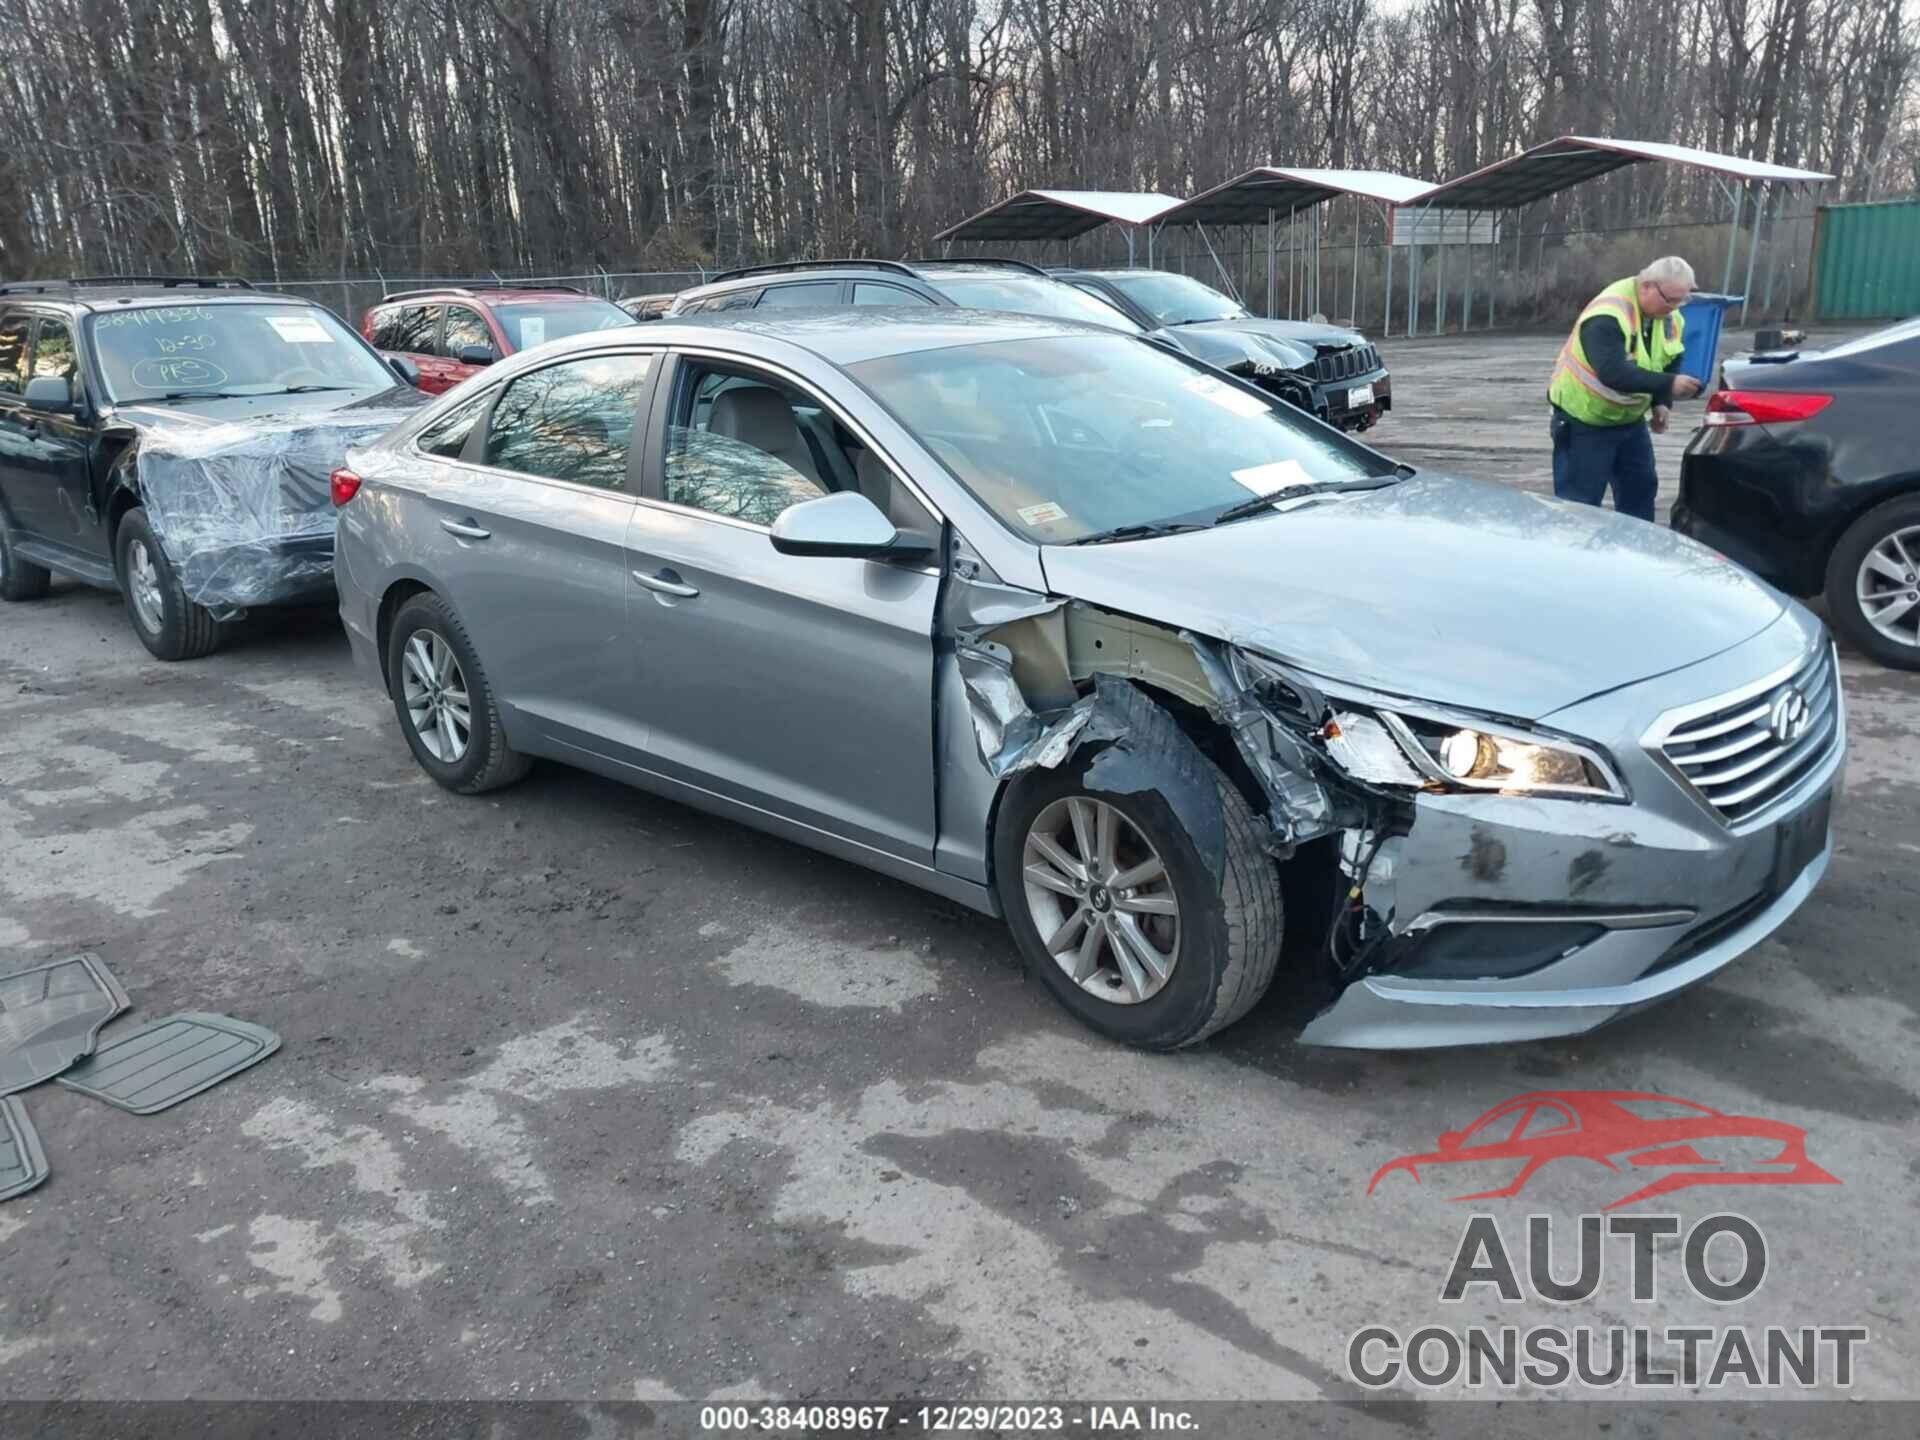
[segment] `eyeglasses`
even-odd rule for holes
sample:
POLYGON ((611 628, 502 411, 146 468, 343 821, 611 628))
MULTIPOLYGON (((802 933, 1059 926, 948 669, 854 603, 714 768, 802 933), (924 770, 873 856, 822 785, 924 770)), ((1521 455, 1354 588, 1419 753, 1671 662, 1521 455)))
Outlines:
POLYGON ((1664 286, 1656 285, 1656 289, 1663 300, 1671 306, 1678 307, 1686 303, 1690 297, 1691 290, 1685 291, 1678 297, 1671 295, 1664 286))

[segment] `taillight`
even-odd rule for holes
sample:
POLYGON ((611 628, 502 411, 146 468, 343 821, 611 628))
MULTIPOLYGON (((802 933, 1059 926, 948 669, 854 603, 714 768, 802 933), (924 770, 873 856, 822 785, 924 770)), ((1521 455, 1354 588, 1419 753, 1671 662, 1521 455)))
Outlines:
POLYGON ((1708 426, 1727 426, 1759 423, 1766 424, 1803 421, 1821 412, 1832 403, 1832 395, 1798 392, 1723 390, 1714 393, 1708 400, 1704 422, 1708 426))
POLYGON ((332 505, 337 508, 345 505, 353 499, 362 485, 362 478, 346 468, 337 468, 330 474, 330 486, 332 505))

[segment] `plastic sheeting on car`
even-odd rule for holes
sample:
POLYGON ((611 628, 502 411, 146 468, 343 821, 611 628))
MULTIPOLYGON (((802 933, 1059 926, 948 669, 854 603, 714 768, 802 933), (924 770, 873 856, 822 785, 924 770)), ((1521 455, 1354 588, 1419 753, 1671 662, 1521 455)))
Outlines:
POLYGON ((189 599, 212 610, 242 608, 298 598, 324 590, 332 578, 334 521, 328 478, 351 448, 373 439, 409 415, 412 407, 395 406, 279 416, 193 428, 158 429, 143 436, 137 452, 137 476, 148 518, 189 599))

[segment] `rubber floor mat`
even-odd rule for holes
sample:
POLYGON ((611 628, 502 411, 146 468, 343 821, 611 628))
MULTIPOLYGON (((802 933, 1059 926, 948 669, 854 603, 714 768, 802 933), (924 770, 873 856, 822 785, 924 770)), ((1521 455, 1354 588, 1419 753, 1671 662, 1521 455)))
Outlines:
POLYGON ((0 1202, 34 1189, 48 1177, 49 1169, 37 1135, 28 1118, 24 1104, 14 1097, 0 1098, 0 1202))
POLYGON ((23 1090, 63 1072, 79 1058, 91 1053, 100 1027, 129 1007, 128 997, 97 955, 83 954, 0 978, 0 1097, 23 1090))
POLYGON ((140 1116, 155 1113, 182 1101, 267 1058, 279 1048, 280 1038, 269 1030, 221 1015, 186 1012, 155 1021, 109 1043, 59 1077, 58 1083, 140 1116))

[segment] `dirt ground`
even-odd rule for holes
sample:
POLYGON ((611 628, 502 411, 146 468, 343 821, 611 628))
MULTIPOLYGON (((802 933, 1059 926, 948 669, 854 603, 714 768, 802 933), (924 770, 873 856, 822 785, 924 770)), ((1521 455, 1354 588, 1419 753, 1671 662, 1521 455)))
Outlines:
MULTIPOLYGON (((387 704, 352 672, 339 625, 325 612, 263 619, 209 661, 168 667, 148 660, 112 596, 62 584, 49 600, 0 612, 0 971, 86 949, 107 961, 136 1006, 116 1028, 181 1009, 218 1010, 277 1029, 285 1048, 264 1064, 162 1115, 141 1119, 49 1085, 24 1097, 54 1167, 47 1185, 0 1207, 0 1398, 319 1397, 1301 1399, 1349 1395, 1347 1340, 1362 1326, 1505 1324, 1865 1325, 1852 1394, 1920 1399, 1915 1233, 1920 1125, 1920 679, 1844 662, 1853 746, 1832 871, 1807 906, 1768 944, 1672 1002, 1577 1040, 1450 1052, 1381 1054, 1303 1048, 1281 995, 1208 1045, 1173 1057, 1138 1054, 1092 1039, 1023 977, 1003 929, 903 885, 581 773, 543 764, 523 785, 477 800, 442 793, 412 763, 387 704), (1766 1235, 1766 1284, 1739 1306, 1710 1305, 1680 1284, 1675 1242, 1657 1303, 1635 1305, 1616 1264, 1590 1302, 1438 1298, 1469 1211, 1490 1212, 1516 1238, 1527 1214, 1595 1214, 1630 1181, 1592 1166, 1551 1167, 1519 1198, 1463 1207, 1446 1175, 1366 1187, 1376 1168, 1526 1090, 1649 1090, 1805 1128, 1809 1154, 1839 1185, 1686 1190, 1660 1203, 1685 1221, 1734 1210, 1766 1235)), ((1544 383, 1559 336, 1387 341, 1397 408, 1370 439, 1416 462, 1548 489, 1544 383)), ((1692 413, 1660 447, 1665 509, 1692 413)))

